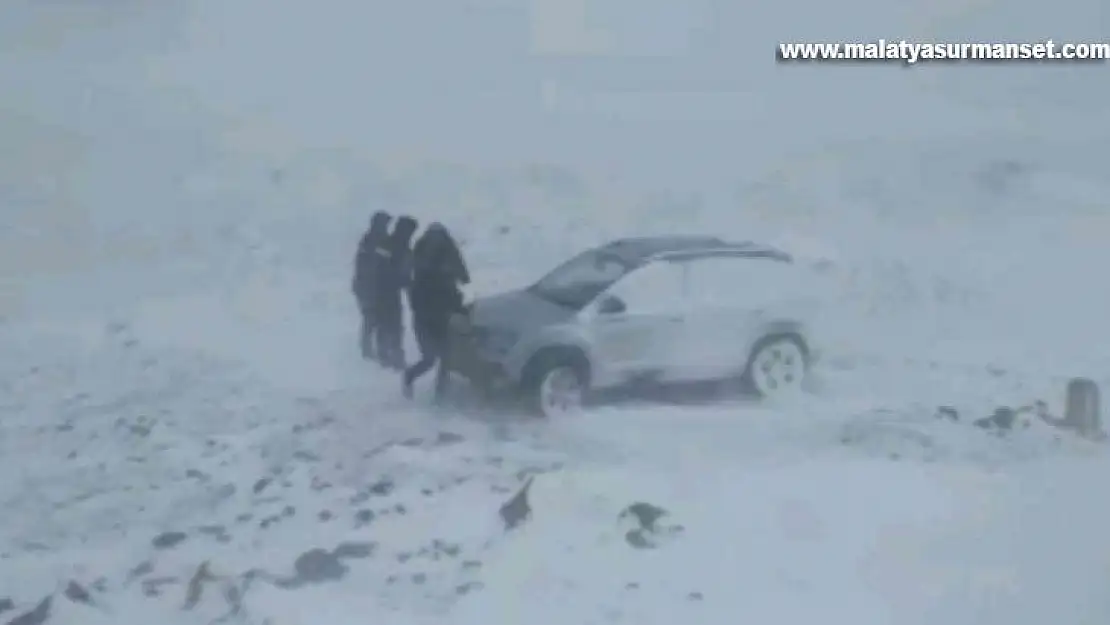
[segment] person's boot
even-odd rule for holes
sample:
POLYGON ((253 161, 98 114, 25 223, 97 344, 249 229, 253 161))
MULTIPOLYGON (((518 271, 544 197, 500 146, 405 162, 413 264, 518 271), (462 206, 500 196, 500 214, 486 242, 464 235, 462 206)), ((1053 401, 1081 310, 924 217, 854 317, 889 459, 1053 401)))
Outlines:
POLYGON ((388 369, 396 369, 394 362, 395 362, 394 355, 391 350, 380 342, 379 341, 378 359, 378 363, 382 366, 388 369))
POLYGON ((384 366, 386 360, 387 354, 380 344, 380 343, 374 345, 371 351, 369 359, 376 364, 384 366))
POLYGON ((434 390, 434 402, 437 404, 442 404, 446 398, 448 387, 448 378, 440 364, 440 369, 436 371, 436 376, 434 390))
POLYGON ((405 370, 406 366, 403 351, 390 340, 388 347, 384 346, 381 347, 381 361, 382 365, 390 369, 400 372, 405 370))
POLYGON ((407 371, 402 377, 403 386, 402 391, 405 398, 411 400, 414 396, 414 383, 412 378, 407 371))

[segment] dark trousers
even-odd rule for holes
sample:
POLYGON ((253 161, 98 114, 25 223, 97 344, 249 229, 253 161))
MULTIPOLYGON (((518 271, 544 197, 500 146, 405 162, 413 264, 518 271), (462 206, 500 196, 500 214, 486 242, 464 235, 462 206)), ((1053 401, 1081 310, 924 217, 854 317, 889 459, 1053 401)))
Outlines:
POLYGON ((380 354, 375 351, 375 334, 377 322, 375 312, 371 306, 360 304, 361 321, 360 334, 360 347, 362 358, 369 360, 376 360, 380 359, 380 354))
POLYGON ((449 378, 449 374, 445 360, 447 356, 448 340, 446 328, 437 323, 431 324, 417 322, 415 329, 417 340, 421 354, 421 359, 405 370, 404 381, 406 388, 410 388, 414 382, 434 368, 437 368, 435 380, 435 395, 437 399, 442 398, 445 392, 449 378))
POLYGON ((394 302, 386 301, 378 304, 375 322, 375 334, 379 358, 384 365, 402 370, 405 366, 405 358, 403 344, 403 324, 401 306, 400 301, 394 302))

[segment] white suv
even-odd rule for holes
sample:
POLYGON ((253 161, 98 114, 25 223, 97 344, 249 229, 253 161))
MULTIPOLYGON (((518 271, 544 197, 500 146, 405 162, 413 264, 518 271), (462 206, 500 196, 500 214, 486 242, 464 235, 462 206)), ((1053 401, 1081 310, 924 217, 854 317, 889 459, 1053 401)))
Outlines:
POLYGON ((546 416, 578 409, 588 391, 646 382, 671 383, 735 379, 762 397, 800 390, 813 356, 804 320, 812 305, 790 256, 777 249, 748 242, 730 243, 716 238, 671 236, 622 239, 581 253, 525 289, 482 298, 471 303, 468 317, 455 326, 449 367, 488 390, 507 385, 524 392, 537 411, 546 416))

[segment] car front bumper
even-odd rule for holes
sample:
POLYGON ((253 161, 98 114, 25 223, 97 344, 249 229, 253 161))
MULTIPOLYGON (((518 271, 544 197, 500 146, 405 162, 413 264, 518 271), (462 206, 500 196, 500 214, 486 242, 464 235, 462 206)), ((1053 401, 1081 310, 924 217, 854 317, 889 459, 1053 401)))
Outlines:
POLYGON ((447 369, 467 379, 476 385, 489 390, 510 385, 511 379, 501 361, 490 351, 483 349, 476 337, 464 324, 453 324, 449 343, 450 347, 447 359, 447 369))

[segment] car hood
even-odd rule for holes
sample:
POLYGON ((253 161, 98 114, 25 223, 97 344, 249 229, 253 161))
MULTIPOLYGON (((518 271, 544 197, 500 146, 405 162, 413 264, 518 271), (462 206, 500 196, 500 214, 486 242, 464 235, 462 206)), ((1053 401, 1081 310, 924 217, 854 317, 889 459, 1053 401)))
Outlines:
POLYGON ((475 298, 471 313, 471 323, 476 327, 506 330, 521 333, 532 329, 567 321, 575 315, 574 311, 547 301, 525 290, 519 290, 491 296, 475 298))

